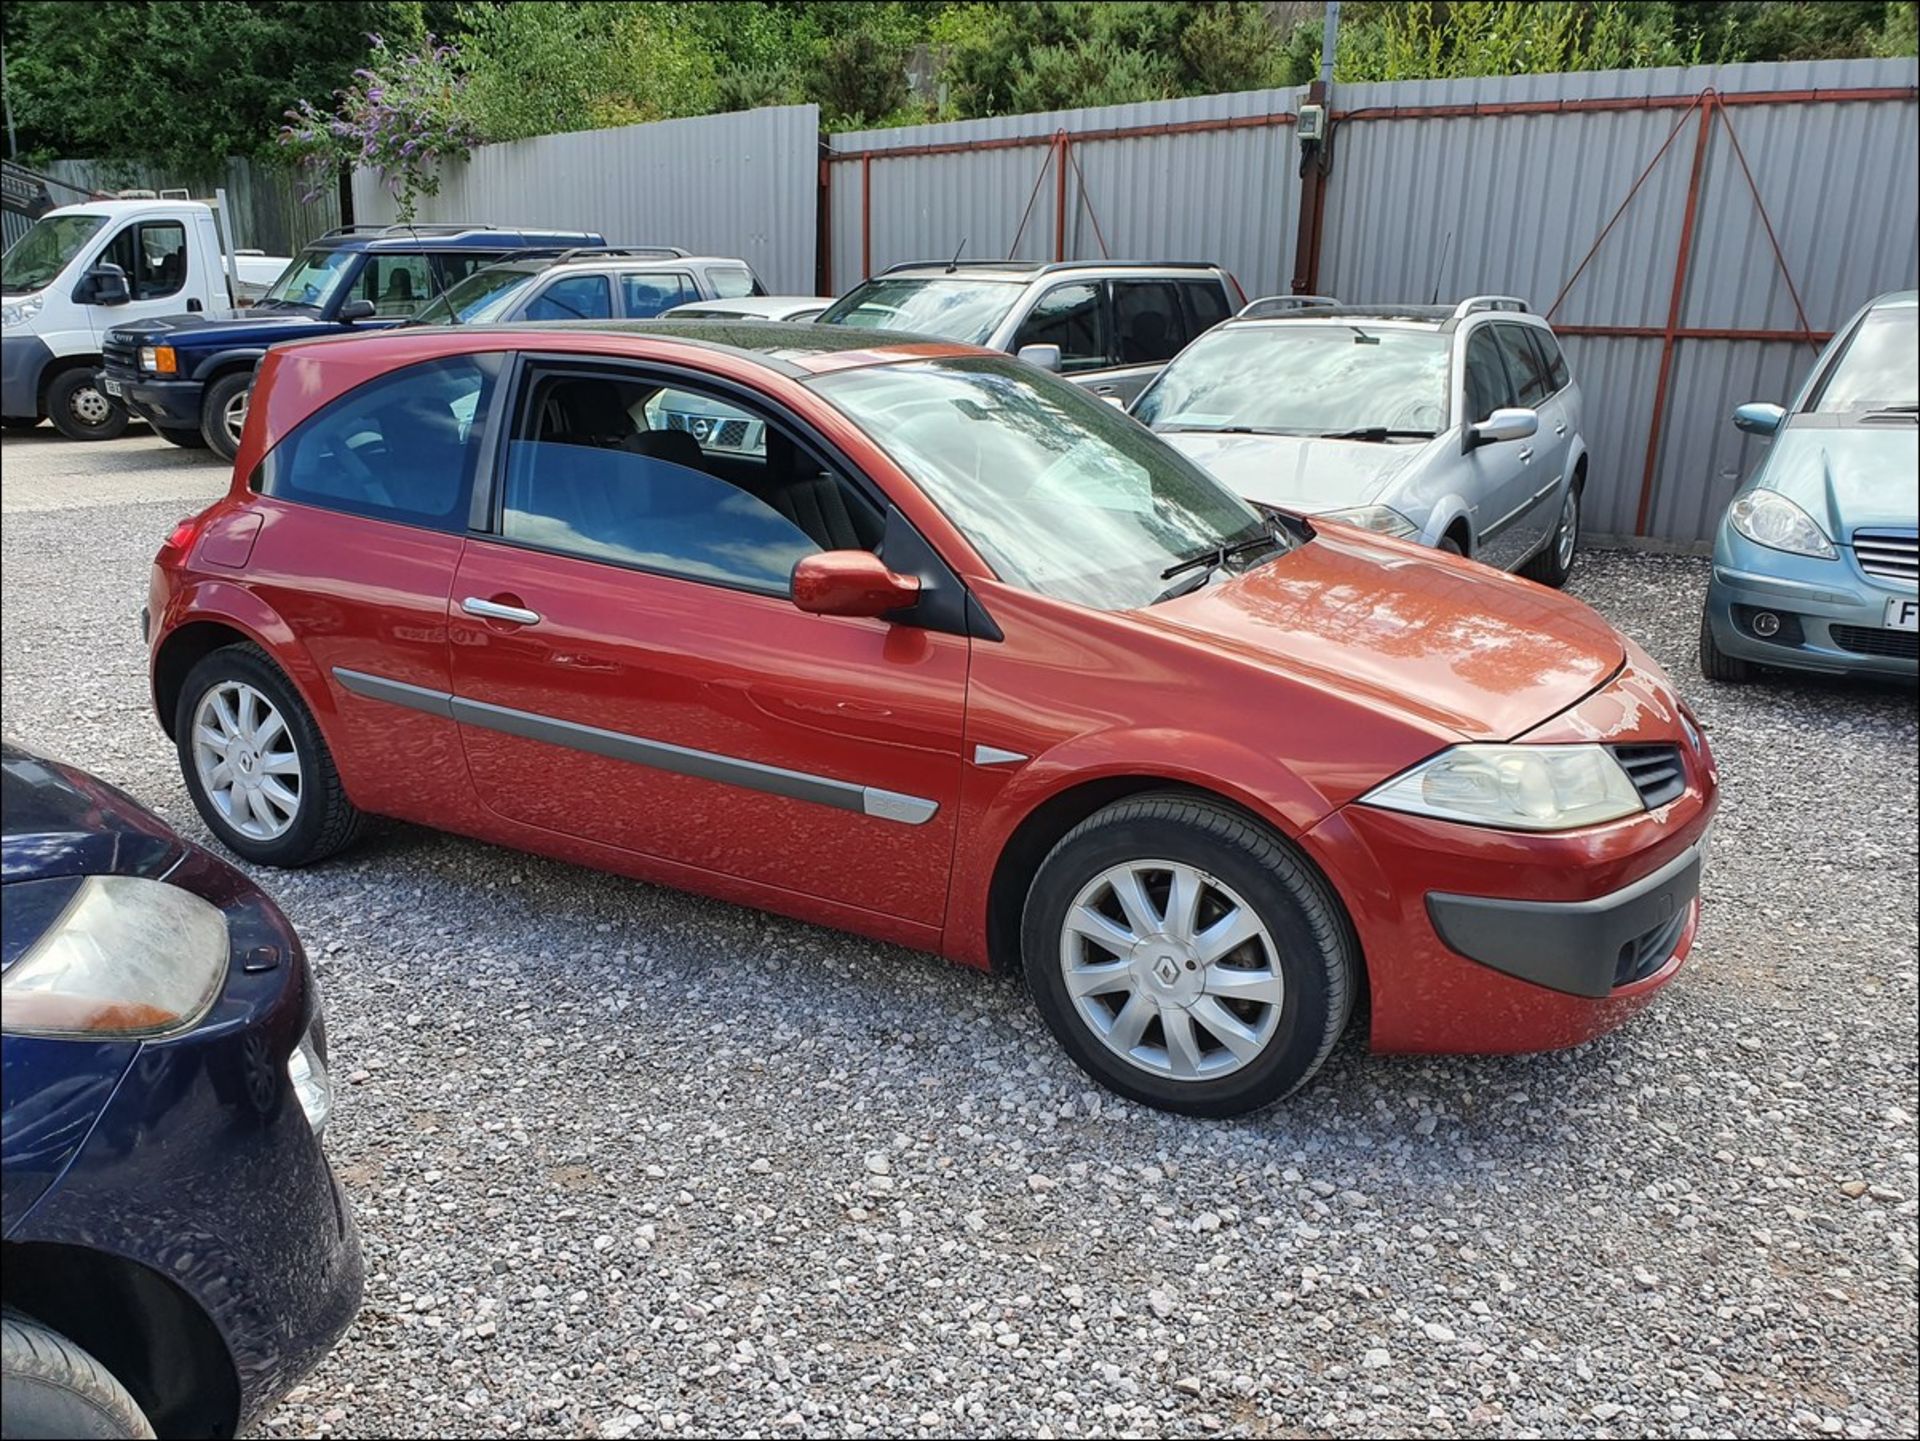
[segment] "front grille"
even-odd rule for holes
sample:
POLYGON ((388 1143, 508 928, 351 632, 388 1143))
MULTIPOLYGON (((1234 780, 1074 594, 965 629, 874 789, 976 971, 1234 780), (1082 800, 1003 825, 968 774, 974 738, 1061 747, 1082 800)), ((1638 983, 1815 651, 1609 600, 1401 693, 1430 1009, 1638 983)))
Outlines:
POLYGON ((1908 659, 1920 658, 1920 633, 1879 628, 1834 624, 1829 630, 1836 645, 1850 652, 1863 655, 1908 659))
POLYGON ((743 418, 724 419, 673 412, 667 412, 668 428, 689 432, 705 447, 719 449, 741 449, 746 441, 749 422, 743 418))
POLYGON ((1920 578, 1920 536, 1884 532, 1856 531, 1852 538, 1856 557, 1863 572, 1876 577, 1913 582, 1920 578))
POLYGON ((1680 797, 1685 791, 1685 770, 1680 747, 1672 744, 1614 745, 1612 752, 1627 774, 1648 809, 1666 804, 1680 797))
POLYGON ((1673 916, 1623 944, 1619 952, 1613 984, 1616 988, 1644 979, 1658 971, 1672 956, 1679 943, 1692 909, 1690 902, 1673 916))
POLYGON ((107 369, 129 375, 137 374, 137 358, 138 346, 131 340, 122 338, 118 331, 109 331, 102 345, 103 360, 107 369))

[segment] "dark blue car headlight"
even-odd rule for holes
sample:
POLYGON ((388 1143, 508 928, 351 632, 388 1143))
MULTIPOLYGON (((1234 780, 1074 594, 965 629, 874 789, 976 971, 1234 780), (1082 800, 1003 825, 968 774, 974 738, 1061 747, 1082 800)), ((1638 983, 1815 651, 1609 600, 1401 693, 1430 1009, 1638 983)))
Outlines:
POLYGON ((161 1037, 189 1030, 205 1016, 222 992, 228 970, 230 943, 225 918, 218 908, 198 896, 163 882, 128 876, 88 876, 80 882, 60 914, 6 972, 0 984, 0 1028, 13 1034, 84 1039, 161 1037))

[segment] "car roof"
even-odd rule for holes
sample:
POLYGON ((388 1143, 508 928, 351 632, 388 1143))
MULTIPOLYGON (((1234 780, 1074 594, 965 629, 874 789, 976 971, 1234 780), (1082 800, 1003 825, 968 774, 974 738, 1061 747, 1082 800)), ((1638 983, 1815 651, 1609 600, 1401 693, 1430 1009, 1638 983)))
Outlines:
POLYGON ((317 338, 274 349, 310 353, 344 345, 376 353, 389 348, 409 356, 408 362, 430 359, 437 353, 454 354, 485 350, 487 338, 520 337, 524 343, 503 348, 539 350, 543 341, 572 337, 630 337, 674 342, 728 353, 785 376, 799 378, 862 366, 951 357, 985 358, 1019 364, 1002 352, 913 334, 875 329, 760 320, 652 319, 520 322, 489 325, 413 326, 317 338), (435 341, 457 338, 459 343, 436 353, 435 341))
POLYGON ((1551 326, 1544 318, 1529 311, 1506 309, 1476 309, 1462 313, 1459 307, 1444 305, 1387 305, 1372 306, 1339 304, 1335 305, 1308 306, 1265 314, 1242 314, 1230 318, 1218 328, 1236 328, 1346 324, 1361 320, 1377 328, 1406 330, 1447 335, 1473 320, 1492 319, 1529 324, 1551 331, 1551 326))
POLYGON ((692 265, 708 266, 725 265, 751 270, 749 263, 738 257, 692 255, 673 247, 612 247, 584 245, 558 249, 551 247, 536 247, 525 253, 509 256, 482 268, 491 271, 513 270, 532 275, 563 267, 616 266, 623 270, 682 270, 692 265))
POLYGON ((1052 274, 1091 271, 1167 271, 1221 273, 1221 268, 1215 262, 1175 260, 1085 260, 1046 262, 1022 260, 926 260, 892 265, 867 279, 887 278, 1028 281, 1052 274))
POLYGON ((561 230, 535 230, 485 225, 443 224, 357 226, 340 226, 311 241, 311 248, 327 250, 346 249, 380 252, 412 252, 435 249, 515 249, 572 247, 602 244, 600 237, 592 232, 561 230))
POLYGON ((1909 290, 1890 292, 1877 297, 1869 303, 1871 309, 1907 308, 1920 305, 1920 290, 1909 290))

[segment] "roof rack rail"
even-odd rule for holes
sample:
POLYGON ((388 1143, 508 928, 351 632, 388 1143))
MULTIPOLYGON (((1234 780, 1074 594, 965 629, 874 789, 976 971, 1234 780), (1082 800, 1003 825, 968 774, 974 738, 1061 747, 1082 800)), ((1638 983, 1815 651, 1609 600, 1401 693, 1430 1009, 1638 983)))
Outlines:
POLYGON ((1304 294, 1281 294, 1258 298, 1248 303, 1234 318, 1261 318, 1303 310, 1338 306, 1342 304, 1336 297, 1304 294))
POLYGON ((1473 313, 1484 311, 1502 311, 1522 313, 1530 313, 1527 301, 1513 296, 1488 294, 1469 297, 1459 302, 1453 311, 1453 318, 1459 319, 1473 313))
POLYGON ((377 222, 342 225, 325 232, 320 238, 325 239, 359 234, 400 235, 428 233, 435 234, 457 233, 469 231, 495 231, 502 228, 488 223, 450 222, 430 222, 396 223, 377 222))
POLYGON ((564 262, 582 256, 592 256, 664 259, 687 258, 692 253, 677 246, 663 245, 629 246, 597 245, 587 245, 561 249, 558 255, 558 262, 564 262))
POLYGON ((1219 264, 1210 261, 1166 260, 1089 259, 1048 262, 1004 259, 953 260, 935 258, 894 263, 877 273, 883 275, 910 269, 934 269, 945 271, 973 269, 1037 275, 1084 269, 1168 269, 1219 270, 1219 264))

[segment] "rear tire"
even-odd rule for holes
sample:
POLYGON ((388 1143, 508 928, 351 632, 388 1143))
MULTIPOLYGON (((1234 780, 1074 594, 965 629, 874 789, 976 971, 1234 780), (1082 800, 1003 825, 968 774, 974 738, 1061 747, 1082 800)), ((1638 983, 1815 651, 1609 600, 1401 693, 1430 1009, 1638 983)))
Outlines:
POLYGON ((1744 683, 1752 679, 1756 668, 1754 663, 1743 658, 1727 655, 1717 645, 1709 615, 1703 611, 1700 627, 1698 649, 1700 668, 1704 677, 1711 681, 1732 684, 1744 683))
POLYGON ((12 1311, 0 1315, 0 1355, 3 1359, 4 1387, 0 1389, 0 1434, 23 1441, 37 1441, 41 1438, 104 1438, 109 1441, 154 1437, 154 1430, 125 1387, 88 1352, 52 1329, 12 1311))
POLYGON ((1574 566, 1580 531, 1581 481, 1577 478, 1569 488, 1555 527, 1546 544, 1519 569, 1520 575, 1556 590, 1564 586, 1574 566))
POLYGON ((1241 813, 1202 797, 1161 793, 1124 800, 1099 811, 1063 837, 1036 872, 1024 909, 1022 943, 1026 980, 1042 1017, 1077 1065, 1106 1087, 1143 1104, 1188 1115, 1219 1118, 1244 1115, 1276 1102, 1308 1080, 1323 1063, 1349 1018, 1357 986, 1358 951, 1343 913, 1326 881, 1290 844, 1241 813))
POLYGON ((201 434, 207 446, 224 461, 231 462, 237 453, 240 434, 244 424, 248 401, 254 378, 249 370, 221 376, 207 387, 203 400, 201 434))
POLYGON ((199 430, 190 428, 163 427, 155 425, 153 429, 165 440, 175 446, 186 449, 202 449, 207 447, 207 443, 199 430))
POLYGON ((364 825, 364 816, 348 798, 321 733, 295 687, 263 651, 250 643, 213 650, 191 669, 181 689, 174 716, 174 733, 184 781, 194 804, 218 840, 248 861, 292 869, 322 860, 352 844, 364 825), (268 731, 267 707, 282 724, 265 738, 223 748, 206 742, 222 732, 222 701, 229 716, 247 706, 233 732, 249 736, 268 731), (256 801, 250 793, 264 787, 271 793, 256 801))
POLYGON ((129 417, 124 406, 112 400, 96 385, 92 371, 82 365, 61 372, 48 384, 46 399, 47 414, 63 437, 79 441, 104 441, 120 437, 128 427, 129 417))

